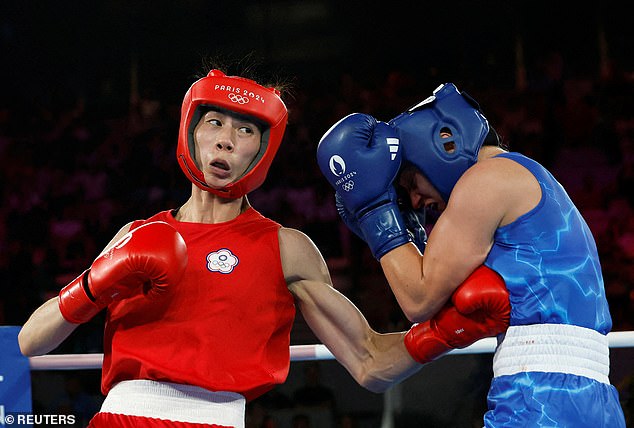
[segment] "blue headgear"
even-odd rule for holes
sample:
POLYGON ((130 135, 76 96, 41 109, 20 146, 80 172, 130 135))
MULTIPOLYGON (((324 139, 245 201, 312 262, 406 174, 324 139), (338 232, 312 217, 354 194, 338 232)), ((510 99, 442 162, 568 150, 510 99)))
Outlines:
POLYGON ((431 96, 393 119, 389 122, 398 132, 403 153, 403 158, 417 167, 440 193, 446 202, 454 186, 463 173, 476 162, 480 148, 489 132, 489 123, 480 111, 478 104, 464 92, 460 93, 454 84, 447 83, 436 88, 431 96), (441 139, 440 134, 442 129, 447 129, 452 135, 451 139, 441 139))

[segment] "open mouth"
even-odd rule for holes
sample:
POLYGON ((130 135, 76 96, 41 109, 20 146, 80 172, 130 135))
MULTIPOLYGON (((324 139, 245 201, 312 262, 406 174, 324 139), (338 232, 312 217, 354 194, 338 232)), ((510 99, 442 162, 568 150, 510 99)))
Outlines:
POLYGON ((225 171, 229 171, 230 167, 229 167, 228 163, 222 160, 215 160, 209 165, 212 167, 220 169, 225 171))
POLYGON ((211 175, 217 179, 224 180, 230 178, 231 174, 231 169, 230 165, 227 161, 220 159, 215 159, 210 162, 208 167, 208 171, 211 175))

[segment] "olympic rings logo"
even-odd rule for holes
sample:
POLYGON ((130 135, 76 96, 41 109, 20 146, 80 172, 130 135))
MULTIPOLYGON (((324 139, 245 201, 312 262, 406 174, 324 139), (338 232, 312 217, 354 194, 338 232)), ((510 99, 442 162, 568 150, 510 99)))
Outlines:
POLYGON ((207 268, 212 272, 218 272, 223 274, 227 274, 232 272, 234 268, 238 265, 239 259, 229 250, 224 248, 217 251, 209 253, 207 256, 207 268))
POLYGON ((232 102, 237 103, 242 105, 247 104, 250 100, 246 97, 238 94, 232 93, 228 93, 228 97, 232 102))
POLYGON ((221 269, 225 269, 231 266, 231 265, 228 261, 228 256, 227 256, 223 254, 219 256, 217 260, 212 260, 211 263, 212 265, 221 269))
POLYGON ((342 186, 343 190, 347 192, 353 190, 354 186, 354 181, 352 180, 347 180, 342 186))

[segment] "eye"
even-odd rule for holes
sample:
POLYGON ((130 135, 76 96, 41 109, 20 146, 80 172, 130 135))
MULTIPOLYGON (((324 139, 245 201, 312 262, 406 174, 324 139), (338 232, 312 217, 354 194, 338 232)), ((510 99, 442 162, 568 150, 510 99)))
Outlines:
POLYGON ((222 126, 222 122, 219 119, 215 118, 210 118, 206 120, 206 122, 215 126, 222 126))
MULTIPOLYGON (((456 148, 455 143, 452 139, 443 143, 443 147, 444 149, 447 153, 451 153, 455 152, 456 148)), ((440 131, 440 135, 441 139, 451 139, 452 135, 451 131, 448 127, 443 127, 440 131)))
POLYGON ((238 128, 238 132, 245 134, 251 135, 255 133, 252 127, 248 126, 242 126, 238 128))

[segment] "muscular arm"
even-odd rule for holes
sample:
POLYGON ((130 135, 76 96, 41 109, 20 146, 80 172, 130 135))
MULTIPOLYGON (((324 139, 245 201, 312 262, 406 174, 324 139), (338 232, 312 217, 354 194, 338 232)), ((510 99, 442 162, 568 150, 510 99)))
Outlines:
MULTIPOLYGON (((71 323, 64 319, 59 308, 58 297, 54 297, 35 310, 22 328, 18 336, 18 342, 22 353, 26 356, 32 356, 45 354, 55 349, 80 325, 71 323)), ((104 249, 105 252, 129 230, 131 224, 126 224, 117 234, 104 249)))
POLYGON ((392 385, 416 372, 421 366, 412 359, 404 346, 403 339, 404 333, 381 334, 371 329, 366 319, 356 307, 343 295, 333 288, 326 265, 320 253, 307 236, 293 229, 280 229, 280 242, 283 267, 288 284, 305 319, 318 338, 324 343, 337 359, 350 373, 359 384, 375 392, 381 392, 392 385))
POLYGON ((453 191, 446 209, 437 221, 429 238, 424 257, 411 244, 398 247, 381 258, 380 262, 390 286, 406 316, 413 322, 425 322, 439 311, 459 285, 479 266, 484 262, 492 246, 495 232, 499 226, 510 222, 536 205, 540 195, 536 181, 525 175, 514 162, 504 159, 488 159, 473 166, 459 181, 453 191))
POLYGON ((63 342, 79 325, 68 322, 62 316, 59 308, 57 296, 47 301, 34 312, 27 321, 19 333, 18 340, 21 351, 25 356, 32 356, 45 354, 53 350, 63 342))

